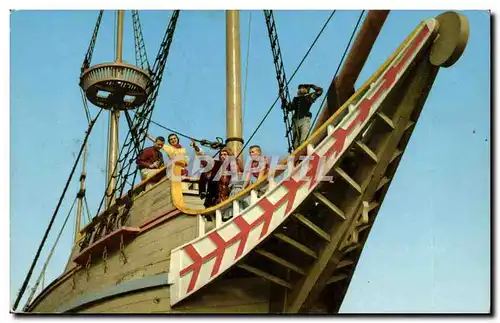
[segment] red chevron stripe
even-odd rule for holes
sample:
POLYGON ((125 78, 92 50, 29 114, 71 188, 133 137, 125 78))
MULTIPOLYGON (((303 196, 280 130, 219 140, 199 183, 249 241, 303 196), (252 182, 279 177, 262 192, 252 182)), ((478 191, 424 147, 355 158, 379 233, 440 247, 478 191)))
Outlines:
POLYGON ((218 272, 226 250, 226 248, 228 245, 225 240, 221 237, 217 231, 215 231, 208 235, 210 239, 214 242, 216 246, 215 261, 211 274, 211 278, 212 277, 218 272))
POLYGON ((194 263, 179 272, 181 277, 187 274, 188 272, 193 271, 190 282, 188 287, 188 291, 194 289, 196 281, 197 281, 202 264, 203 266, 202 258, 198 252, 196 250, 192 244, 188 245, 183 249, 193 262, 194 263))
POLYGON ((244 250, 245 245, 249 235, 249 233, 252 228, 252 227, 242 216, 240 217, 236 217, 233 222, 237 225, 242 235, 237 251, 237 252, 234 259, 236 260, 240 257, 244 250))

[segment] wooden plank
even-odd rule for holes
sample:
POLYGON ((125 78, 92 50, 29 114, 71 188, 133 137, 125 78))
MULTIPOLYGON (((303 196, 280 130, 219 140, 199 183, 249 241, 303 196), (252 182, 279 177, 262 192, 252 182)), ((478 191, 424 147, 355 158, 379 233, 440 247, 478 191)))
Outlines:
POLYGON ((361 148, 371 159, 373 161, 376 163, 378 163, 378 158, 375 152, 372 150, 365 144, 360 140, 357 140, 356 142, 357 146, 361 148))
POLYGON ((393 122, 387 115, 380 111, 376 113, 378 117, 386 123, 390 128, 394 130, 395 128, 395 126, 393 122))
POLYGON ((371 211, 381 205, 380 204, 380 203, 376 201, 372 201, 369 205, 367 211, 367 212, 371 212, 371 211))
POLYGON ((305 254, 312 257, 316 259, 317 257, 316 253, 312 250, 306 246, 300 243, 281 233, 278 233, 274 235, 274 236, 283 241, 294 247, 305 254))
POLYGON ((154 218, 160 213, 166 213, 174 210, 175 208, 171 201, 165 201, 165 203, 159 203, 155 205, 151 205, 147 206, 140 210, 131 210, 130 216, 130 220, 136 223, 142 223, 147 222, 154 218))
POLYGON ((179 216, 152 229, 143 235, 139 235, 135 240, 125 247, 125 253, 128 259, 126 264, 122 263, 119 253, 112 253, 107 261, 107 270, 104 274, 104 264, 101 258, 89 268, 89 278, 87 282, 86 272, 83 268, 75 275, 76 288, 72 287, 72 278, 60 285, 46 297, 34 309, 38 311, 45 312, 54 311, 62 302, 82 294, 124 281, 144 276, 168 271, 170 258, 170 251, 177 246, 196 238, 196 217, 188 216, 179 216))
POLYGON ((335 205, 325 197, 325 196, 318 192, 314 192, 313 194, 316 198, 333 211, 343 220, 347 219, 346 218, 344 213, 340 208, 335 205))
POLYGON ((293 285, 275 276, 265 272, 257 268, 248 265, 243 263, 239 264, 237 264, 238 267, 248 271, 254 274, 272 282, 282 286, 289 289, 292 289, 293 285))
POLYGON ((56 309, 58 313, 74 312, 89 306, 92 304, 98 303, 108 299, 125 297, 129 294, 140 292, 153 288, 160 288, 158 287, 168 288, 167 281, 168 283, 168 274, 164 273, 165 274, 155 275, 148 277, 142 277, 125 282, 99 290, 86 293, 82 296, 75 299, 72 299, 65 303, 60 308, 56 309))
POLYGON ((149 259, 141 264, 135 263, 136 267, 130 270, 115 272, 116 266, 110 267, 105 274, 101 266, 101 271, 92 273, 87 283, 85 271, 76 277, 76 289, 71 288, 71 280, 65 282, 65 290, 60 288, 56 290, 35 307, 35 312, 52 312, 71 299, 81 296, 90 292, 99 290, 122 282, 166 272, 168 271, 170 259, 164 255, 155 259, 149 259))
POLYGON ((86 248, 77 254, 73 261, 78 264, 84 266, 86 265, 86 262, 89 257, 95 258, 95 255, 102 253, 105 247, 109 249, 109 251, 114 251, 119 248, 120 240, 122 237, 124 242, 128 244, 130 241, 136 237, 140 230, 139 228, 133 227, 120 227, 120 228, 108 234, 102 238, 96 241, 86 248))
POLYGON ((346 254, 360 247, 362 245, 358 243, 356 243, 348 247, 344 250, 345 255, 346 254))
POLYGON ((378 191, 384 186, 391 181, 390 180, 388 177, 384 176, 380 181, 377 187, 376 191, 378 191))
POLYGON ((391 163, 402 154, 402 150, 398 149, 396 149, 394 153, 389 162, 390 163, 391 163))
POLYGON ((166 203, 164 204, 149 208, 148 210, 143 212, 141 215, 135 216, 135 220, 139 223, 144 223, 149 221, 161 214, 165 214, 174 210, 176 209, 172 203, 166 203))
POLYGON ((326 284, 330 284, 340 281, 349 277, 348 275, 344 274, 338 274, 340 275, 336 275, 332 277, 332 278, 328 280, 326 284))
POLYGON ((199 192, 198 190, 194 190, 190 189, 188 190, 183 190, 183 192, 182 192, 184 196, 190 195, 191 196, 197 196, 195 197, 199 196, 199 192))
POLYGON ((195 311, 200 308, 219 308, 223 306, 236 306, 244 304, 252 304, 265 302, 268 303, 270 298, 270 288, 273 286, 280 286, 274 284, 263 278, 255 276, 241 278, 227 278, 214 281, 189 297, 174 307, 174 310, 191 311, 195 311))
POLYGON ((203 206, 204 200, 202 200, 197 196, 184 196, 184 203, 186 208, 198 210, 198 209, 201 210, 205 209, 204 204, 203 206))
POLYGON ((404 130, 406 131, 415 125, 415 122, 410 120, 410 122, 409 120, 404 130))
POLYGON ((336 269, 339 269, 353 264, 354 262, 353 260, 348 259, 340 261, 336 267, 336 269))
POLYGON ((161 287, 141 291, 121 296, 121 297, 110 299, 94 304, 78 311, 80 313, 113 313, 120 312, 127 307, 131 308, 133 312, 139 313, 145 310, 148 306, 150 302, 158 311, 160 306, 162 311, 170 309, 169 303, 170 295, 169 287, 161 287))
POLYGON ((362 190, 360 185, 351 177, 343 170, 339 167, 335 167, 335 171, 353 188, 360 194, 362 194, 362 190))
POLYGON ((372 225, 368 223, 368 224, 363 225, 358 227, 357 230, 358 230, 358 234, 365 230, 371 226, 372 225))
MULTIPOLYGON (((181 244, 189 241, 196 237, 192 228, 195 221, 195 217, 185 216, 179 216, 166 223, 162 223, 159 227, 151 229, 151 232, 138 236, 133 242, 125 246, 125 253, 129 259, 128 264, 123 264, 120 259, 119 254, 112 253, 107 261, 107 272, 104 274, 104 265, 102 259, 94 259, 98 262, 90 266, 89 273, 90 280, 87 282, 85 269, 81 269, 79 274, 75 275, 76 288, 73 288, 73 283, 72 279, 63 286, 58 286, 58 290, 53 290, 46 300, 40 299, 43 303, 39 309, 47 308, 47 306, 53 309, 64 299, 74 297, 87 290, 91 290, 105 284, 112 284, 119 280, 127 279, 128 275, 127 272, 140 271, 141 267, 149 265, 151 261, 148 262, 148 257, 163 257, 163 261, 169 257, 170 250, 181 244)), ((166 265, 168 269, 168 263, 166 265)))
POLYGON ((303 224, 310 229, 320 237, 329 242, 330 240, 330 235, 323 230, 318 226, 304 216, 298 213, 294 213, 293 216, 297 219, 303 224))
POLYGON ((275 255, 262 249, 259 249, 255 250, 256 253, 265 257, 273 261, 278 264, 287 268, 302 275, 305 275, 306 273, 304 270, 282 258, 275 255))
POLYGON ((118 256, 108 260, 108 269, 104 273, 104 266, 102 262, 97 266, 92 269, 89 273, 89 279, 87 282, 86 271, 79 272, 75 278, 76 288, 69 287, 66 293, 50 295, 50 299, 45 300, 50 302, 51 299, 59 304, 80 295, 95 291, 130 280, 154 274, 167 272, 170 260, 169 254, 160 250, 160 254, 146 257, 141 260, 129 259, 128 264, 123 264, 120 260, 118 256))
MULTIPOLYGON (((260 302, 258 303, 247 304, 235 305, 226 305, 214 307, 201 307, 192 309, 187 311, 180 309, 175 308, 168 313, 187 313, 192 314, 196 313, 201 314, 220 314, 225 313, 229 314, 231 313, 236 314, 249 313, 247 314, 264 313, 269 314, 269 302, 260 302)), ((154 311, 151 313, 159 313, 154 311)))

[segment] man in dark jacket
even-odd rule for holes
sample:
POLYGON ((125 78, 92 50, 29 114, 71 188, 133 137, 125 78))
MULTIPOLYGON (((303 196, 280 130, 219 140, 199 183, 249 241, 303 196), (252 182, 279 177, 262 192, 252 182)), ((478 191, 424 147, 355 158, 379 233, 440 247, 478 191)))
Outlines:
MULTIPOLYGON (((157 170, 163 166, 164 162, 163 157, 161 151, 165 142, 165 138, 160 136, 156 138, 154 145, 143 150, 141 154, 137 157, 136 162, 137 166, 140 170, 142 182, 155 174, 157 170)), ((148 183, 145 189, 148 190, 155 183, 148 183)))
POLYGON ((307 139, 308 134, 310 127, 310 120, 312 115, 310 109, 312 105, 318 97, 322 95, 323 89, 313 84, 300 84, 298 87, 297 96, 293 99, 292 103, 288 105, 287 109, 293 112, 292 121, 292 126, 294 130, 294 148, 296 148, 307 139), (310 92, 310 88, 315 91, 310 92))

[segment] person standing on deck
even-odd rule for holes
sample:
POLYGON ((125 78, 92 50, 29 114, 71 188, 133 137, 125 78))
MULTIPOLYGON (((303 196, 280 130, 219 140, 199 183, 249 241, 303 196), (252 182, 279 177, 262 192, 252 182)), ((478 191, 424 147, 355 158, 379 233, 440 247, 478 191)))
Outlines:
MULTIPOLYGON (((155 174, 159 168, 161 168, 164 164, 163 157, 160 150, 164 147, 165 140, 163 137, 159 136, 154 140, 154 145, 143 150, 136 160, 136 163, 141 174, 142 181, 146 180, 155 174)), ((152 187, 155 183, 148 183, 145 188, 147 190, 152 187)))
MULTIPOLYGON (((171 160, 175 159, 175 163, 182 164, 183 168, 181 172, 181 176, 188 176, 187 164, 188 158, 186 151, 184 147, 180 145, 178 136, 175 134, 170 134, 168 137, 168 145, 165 145, 161 148, 166 152, 169 159, 171 160)), ((147 138, 154 142, 155 138, 148 133, 147 138)))
MULTIPOLYGON (((228 157, 233 157, 233 153, 231 149, 225 146, 219 153, 219 160, 214 160, 214 167, 208 172, 204 172, 200 175, 199 184, 199 188, 200 196, 205 198, 204 206, 207 208, 214 206, 224 201, 230 196, 231 188, 231 164, 226 165, 225 162, 228 157), (220 169, 222 165, 226 167, 225 171, 220 169)), ((198 147, 194 141, 190 144, 194 149, 197 156, 204 156, 204 151, 198 147)), ((201 163, 203 167, 207 167, 207 162, 202 160, 201 163)), ((240 169, 239 165, 236 166, 240 169)))
MULTIPOLYGON (((200 197, 205 198, 204 206, 207 208, 221 203, 229 198, 238 194, 242 189, 243 182, 242 178, 243 170, 243 166, 240 160, 236 159, 231 149, 227 147, 220 149, 219 160, 214 160, 214 167, 208 172, 202 173, 199 180, 200 197), (238 178, 232 178, 234 174, 238 178), (221 169, 225 165, 225 170, 221 169)), ((222 219, 224 222, 232 218, 234 213, 232 205, 230 205, 223 210, 222 219)), ((204 151, 198 147, 196 143, 192 141, 191 145, 194 149, 197 156, 204 156, 204 151)), ((239 201, 240 210, 246 208, 249 204, 243 199, 239 201)), ((206 161, 202 161, 202 166, 207 167, 206 161)))
POLYGON ((313 84, 300 84, 298 87, 297 95, 287 107, 287 110, 293 112, 292 121, 292 126, 294 130, 294 148, 296 148, 307 139, 308 133, 310 128, 311 116, 310 108, 317 98, 322 95, 323 89, 313 84), (310 92, 310 88, 315 91, 310 92))
MULTIPOLYGON (((250 165, 251 169, 247 172, 245 172, 245 178, 243 186, 243 190, 251 185, 252 177, 254 178, 256 182, 262 179, 266 175, 267 175, 270 169, 270 162, 267 156, 263 156, 260 146, 256 145, 249 146, 249 154, 252 160, 250 165)), ((258 190, 258 196, 262 196, 266 192, 267 188, 267 184, 263 184, 258 190)))

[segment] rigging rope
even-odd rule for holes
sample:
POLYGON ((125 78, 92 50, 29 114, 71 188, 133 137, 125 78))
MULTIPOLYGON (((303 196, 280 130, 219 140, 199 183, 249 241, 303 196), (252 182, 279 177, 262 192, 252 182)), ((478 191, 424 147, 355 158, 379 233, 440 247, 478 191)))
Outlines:
MULTIPOLYGON (((365 10, 362 10, 362 11, 358 19, 354 29, 352 33, 348 43, 345 49, 339 64, 335 72, 333 79, 334 80, 338 73, 347 53, 355 34, 365 10)), ((325 94, 321 103, 313 121, 310 126, 307 137, 309 137, 312 130, 321 110, 323 110, 321 108, 324 104, 326 100, 327 96, 325 94)))
POLYGON ((65 227, 77 200, 76 196, 75 199, 68 213, 56 239, 53 246, 50 251, 48 255, 47 259, 42 268, 40 275, 32 289, 32 291, 28 298, 26 302, 23 310, 26 311, 34 296, 39 285, 43 278, 44 278, 47 267, 51 259, 55 249, 57 245, 65 227))
POLYGON ((148 61, 146 49, 143 37, 142 30, 140 22, 138 10, 132 10, 133 27, 134 35, 134 39, 135 55, 136 65, 140 67, 144 70, 151 71, 149 61, 148 61))
MULTIPOLYGON (((151 123, 156 125, 162 128, 180 136, 199 143, 203 144, 208 142, 208 140, 204 139, 197 139, 195 138, 182 133, 174 130, 170 128, 160 124, 152 120, 150 120, 151 123)), ((138 118, 145 118, 141 116, 136 114, 135 114, 138 118)), ((221 137, 217 137, 215 138, 219 138, 223 139, 221 137)), ((131 111, 130 111, 130 112, 134 113, 131 111)))
POLYGON ((88 107, 87 100, 87 99, 84 92, 83 92, 82 88, 80 88, 80 92, 81 94, 84 107, 86 118, 88 122, 89 125, 90 123, 92 118, 91 117, 90 111, 88 107))
POLYGON ((73 166, 60 198, 47 228, 37 251, 34 259, 29 270, 21 288, 15 301, 13 307, 13 311, 15 311, 24 293, 35 266, 37 262, 40 255, 42 249, 46 241, 55 219, 63 200, 79 161, 92 129, 101 113, 104 109, 101 109, 96 116, 92 121, 87 130, 83 141, 77 158, 73 166))
POLYGON ((127 109, 124 112, 126 119, 128 125, 130 130, 131 139, 133 142, 135 146, 138 155, 140 152, 141 148, 140 146, 140 142, 135 131, 135 129, 133 126, 133 122, 127 109))
MULTIPOLYGON (((156 125, 162 128, 180 136, 188 139, 193 140, 197 142, 200 142, 200 140, 194 138, 172 129, 162 125, 152 120, 150 120, 151 123, 156 125)), ((131 112, 134 114, 134 117, 145 119, 142 115, 135 114, 134 112, 130 111, 131 112)))
MULTIPOLYGON (((306 53, 299 64, 296 68, 291 77, 286 84, 288 85, 292 80, 309 54, 312 49, 315 45, 317 41, 325 29, 327 25, 337 10, 333 10, 333 11, 330 15, 326 21, 318 34, 314 40, 306 53)), ((275 100, 274 102, 264 116, 246 143, 242 148, 242 149, 236 158, 238 158, 244 150, 261 126, 276 104, 280 98, 279 95, 275 100)))
POLYGON ((91 39, 91 41, 87 50, 84 60, 82 64, 81 71, 82 71, 90 66, 91 61, 94 50, 96 40, 101 22, 104 10, 100 10, 100 11, 91 39))
POLYGON ((90 223, 91 219, 90 221, 91 218, 90 215, 90 211, 88 205, 87 199, 85 195, 84 198, 84 199, 87 218, 88 221, 87 224, 90 223))
POLYGON ((283 121, 285 125, 285 137, 287 141, 288 149, 288 153, 293 152, 293 142, 294 138, 291 137, 292 130, 288 108, 290 100, 290 96, 287 84, 287 80, 278 37, 276 22, 272 10, 264 10, 264 14, 268 31, 268 34, 271 46, 278 85, 278 92, 281 99, 281 107, 283 114, 283 121))

